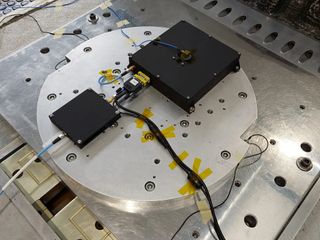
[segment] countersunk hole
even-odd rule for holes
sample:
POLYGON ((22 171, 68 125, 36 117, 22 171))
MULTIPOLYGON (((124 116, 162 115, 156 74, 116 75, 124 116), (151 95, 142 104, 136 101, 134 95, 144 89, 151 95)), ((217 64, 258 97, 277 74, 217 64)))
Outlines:
POLYGON ((213 110, 212 109, 208 109, 207 112, 209 114, 213 114, 213 110))
POLYGON ((79 90, 75 89, 76 90, 73 90, 74 95, 75 94, 79 93, 79 90))
POLYGON ((92 48, 90 47, 86 47, 82 50, 87 53, 92 51, 92 48))
POLYGON ((304 143, 300 143, 302 144, 300 145, 302 150, 306 152, 311 152, 312 151, 312 147, 309 143, 305 142, 302 142, 304 143))
POLYGON ((298 168, 303 171, 309 171, 313 168, 313 164, 312 162, 309 158, 303 157, 299 157, 301 158, 298 158, 296 163, 297 163, 298 168))
POLYGON ((125 133, 125 138, 130 138, 131 136, 131 134, 127 133, 126 135, 125 133))
POLYGON ((226 160, 230 158, 231 157, 231 153, 228 151, 225 150, 221 152, 221 157, 226 160))
POLYGON ((120 63, 121 62, 117 61, 116 60, 115 65, 120 65, 120 63))
POLYGON ((225 100, 221 98, 222 99, 219 99, 220 104, 221 103, 224 103, 225 101, 225 100))
POLYGON ((312 58, 313 54, 313 51, 311 50, 309 50, 305 52, 300 56, 299 61, 299 63, 303 63, 307 61, 312 58))
POLYGON ((81 34, 82 32, 82 30, 78 28, 78 29, 73 30, 73 33, 76 34, 81 34))
MULTIPOLYGON (((12 174, 12 177, 15 176, 20 169, 15 170, 12 174)), ((22 177, 23 175, 23 171, 22 174, 21 172, 17 178, 18 179, 22 177)))
POLYGON ((181 121, 180 122, 180 126, 185 128, 189 126, 189 122, 187 120, 183 120, 181 121))
POLYGON ((77 159, 77 155, 75 153, 71 153, 66 156, 66 160, 69 162, 71 162, 77 159))
POLYGON ((198 231, 194 230, 192 233, 192 237, 196 239, 200 237, 200 233, 198 231))
POLYGON ((290 41, 286 43, 281 49, 281 53, 285 53, 293 49, 296 43, 294 42, 296 41, 290 41))
POLYGON ((187 138, 188 137, 188 133, 184 133, 181 135, 185 138, 187 138))
POLYGON ((115 69, 111 72, 114 74, 121 74, 121 70, 119 69, 115 69))
POLYGON ((247 215, 244 217, 244 221, 247 226, 251 228, 252 228, 256 227, 257 223, 257 221, 256 217, 255 217, 252 215, 247 215))
POLYGON ((146 31, 145 30, 144 35, 149 36, 153 33, 150 31, 146 31))
POLYGON ((246 99, 247 97, 247 93, 243 92, 239 92, 241 93, 238 93, 238 97, 242 99, 246 99))
POLYGON ((106 18, 111 16, 111 13, 109 12, 105 12, 102 14, 104 18, 105 16, 106 18))
POLYGON ((47 98, 49 101, 54 101, 52 100, 56 99, 57 95, 53 93, 52 93, 48 95, 47 98))
POLYGON ((30 82, 31 80, 31 78, 27 78, 26 77, 25 82, 30 82))
POLYGON ((243 23, 247 18, 246 16, 241 16, 239 17, 233 21, 233 25, 239 25, 243 23))
POLYGON ((278 33, 276 32, 274 32, 270 34, 264 39, 264 43, 267 44, 273 42, 278 37, 278 33))
POLYGON ((101 93, 98 95, 104 99, 106 98, 106 95, 103 93, 101 93))
POLYGON ((270 143, 271 145, 275 145, 276 144, 276 140, 272 139, 271 138, 270 143))
POLYGON ((160 163, 160 159, 156 159, 155 158, 154 163, 158 165, 160 163))
POLYGON ((155 183, 151 181, 148 181, 145 185, 145 190, 149 192, 150 192, 154 191, 155 187, 155 183))
POLYGON ((202 125, 201 124, 201 121, 195 121, 195 125, 198 126, 202 125))
POLYGON ((277 176, 276 178, 275 176, 274 182, 280 187, 285 187, 286 185, 286 181, 283 177, 279 176, 277 176))
POLYGON ((238 180, 236 180, 234 184, 236 187, 240 187, 241 186, 241 182, 238 180))
POLYGON ((255 25, 251 27, 248 31, 248 34, 253 34, 259 31, 262 27, 262 25, 260 24, 255 24, 255 25))
POLYGON ((301 105, 298 107, 302 110, 305 110, 306 106, 305 108, 305 105, 301 105))
POLYGON ((47 47, 43 48, 40 50, 40 53, 45 54, 49 53, 50 49, 47 47))
POLYGON ((213 0, 215 1, 211 1, 206 4, 203 8, 207 10, 208 10, 214 7, 218 2, 219 1, 213 0))
POLYGON ((95 228, 98 230, 103 230, 104 227, 103 226, 99 221, 96 221, 95 224, 95 228))
POLYGON ((231 13, 232 9, 233 8, 227 8, 223 10, 217 15, 220 17, 224 17, 231 13))

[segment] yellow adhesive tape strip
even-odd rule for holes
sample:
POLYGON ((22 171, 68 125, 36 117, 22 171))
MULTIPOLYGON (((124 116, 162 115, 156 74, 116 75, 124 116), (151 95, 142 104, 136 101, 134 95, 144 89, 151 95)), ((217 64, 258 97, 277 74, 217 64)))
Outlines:
MULTIPOLYGON (((201 159, 197 158, 195 158, 193 164, 193 171, 198 174, 201 178, 201 179, 205 180, 206 178, 212 174, 212 170, 210 168, 206 168, 204 171, 199 174, 200 165, 201 163, 201 159)), ((177 191, 182 195, 189 194, 193 194, 195 191, 196 190, 193 185, 189 182, 188 182, 177 191)))
POLYGON ((206 224, 207 224, 212 217, 212 215, 206 200, 199 200, 201 201, 196 201, 197 206, 200 211, 200 215, 203 223, 206 224))
POLYGON ((122 20, 116 23, 117 27, 120 28, 126 25, 130 24, 130 23, 127 19, 123 19, 125 20, 122 20))
MULTIPOLYGON (((168 128, 161 130, 162 134, 167 138, 172 138, 176 137, 176 136, 174 132, 175 129, 174 126, 170 125, 172 126, 169 126, 168 128)), ((154 137, 147 137, 153 134, 149 131, 143 131, 141 139, 141 142, 144 143, 151 141, 155 140, 154 139, 154 137)))
MULTIPOLYGON (((149 108, 145 108, 142 114, 143 115, 148 118, 151 118, 153 115, 154 117, 154 115, 150 109, 149 108)), ((136 128, 142 128, 144 125, 144 121, 141 120, 141 119, 137 119, 135 120, 136 126, 136 128)))
POLYGON ((57 30, 54 32, 53 38, 56 39, 61 38, 63 35, 65 31, 65 29, 63 28, 61 28, 57 30))
MULTIPOLYGON (((183 161, 190 155, 185 151, 182 152, 182 153, 178 155, 181 160, 183 161)), ((174 161, 173 161, 169 164, 169 168, 172 170, 173 170, 177 167, 177 163, 174 161)))
POLYGON ((109 1, 105 1, 104 3, 100 4, 100 8, 103 10, 107 9, 107 8, 112 6, 112 3, 109 1))
POLYGON ((62 10, 63 6, 63 1, 59 0, 55 2, 55 9, 54 7, 55 12, 58 12, 62 10))

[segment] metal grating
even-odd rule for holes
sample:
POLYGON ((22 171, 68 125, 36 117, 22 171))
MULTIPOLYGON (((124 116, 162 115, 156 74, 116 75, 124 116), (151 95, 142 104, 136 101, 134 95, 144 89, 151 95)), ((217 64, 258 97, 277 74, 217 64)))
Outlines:
POLYGON ((204 14, 228 27, 237 33, 265 48, 291 63, 319 77, 320 77, 320 42, 305 35, 285 25, 278 21, 263 14, 236 0, 213 1, 203 0, 181 0, 184 2, 204 14))

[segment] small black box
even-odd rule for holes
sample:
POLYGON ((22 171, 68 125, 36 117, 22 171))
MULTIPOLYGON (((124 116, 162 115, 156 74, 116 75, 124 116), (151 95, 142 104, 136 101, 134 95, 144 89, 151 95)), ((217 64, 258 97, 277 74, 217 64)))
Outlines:
POLYGON ((188 23, 183 20, 168 30, 153 42, 148 44, 134 54, 130 59, 130 65, 136 65, 135 71, 141 71, 148 75, 151 79, 151 85, 187 112, 192 112, 194 109, 194 104, 199 100, 228 74, 233 71, 240 70, 239 62, 240 54, 224 44, 188 23), (192 54, 191 59, 184 59, 179 56, 179 50, 189 50, 192 54), (178 50, 156 42, 159 41, 173 45, 180 49, 178 50))
POLYGON ((49 116, 50 120, 74 142, 78 146, 82 148, 86 145, 92 140, 99 134, 112 125, 120 118, 120 114, 116 113, 116 109, 94 91, 92 89, 88 89, 83 92, 49 116))

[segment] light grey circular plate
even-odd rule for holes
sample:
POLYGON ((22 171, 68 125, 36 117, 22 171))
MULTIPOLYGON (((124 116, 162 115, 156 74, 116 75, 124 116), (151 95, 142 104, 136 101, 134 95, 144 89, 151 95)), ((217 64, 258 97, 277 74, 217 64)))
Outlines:
MULTIPOLYGON (((184 152, 185 156, 184 162, 203 176, 206 183, 213 192, 222 184, 245 154, 249 145, 242 140, 241 136, 257 118, 257 108, 255 94, 246 75, 241 68, 240 72, 230 74, 196 104, 196 111, 189 115, 150 86, 136 98, 131 101, 127 102, 126 106, 140 112, 148 111, 152 112, 151 118, 166 134, 175 151, 179 154, 184 152)), ((81 150, 68 140, 64 141, 59 147, 49 152, 56 164, 71 178, 91 190, 111 198, 142 202, 174 200, 180 200, 192 193, 184 172, 177 167, 171 167, 172 159, 164 148, 156 141, 146 141, 144 134, 149 129, 144 125, 140 129, 135 119, 123 116, 118 122, 118 127, 110 128, 81 150), (76 154, 76 159, 65 160, 69 154, 76 154)), ((67 56, 71 62, 49 75, 44 83, 38 100, 37 113, 38 128, 43 142, 47 142, 60 131, 50 121, 48 116, 69 101, 85 90, 91 88, 97 92, 102 93, 108 98, 115 94, 115 90, 123 84, 120 82, 102 87, 98 85, 99 71, 109 69, 119 69, 123 71, 128 64, 128 54, 139 50, 117 30, 97 36, 83 43, 71 51, 67 56), (48 100, 49 94, 55 94, 56 98, 48 100)), ((124 30, 138 43, 148 39, 154 39, 167 29, 158 27, 133 27, 124 30), (147 30, 152 35, 146 35, 147 30)))

